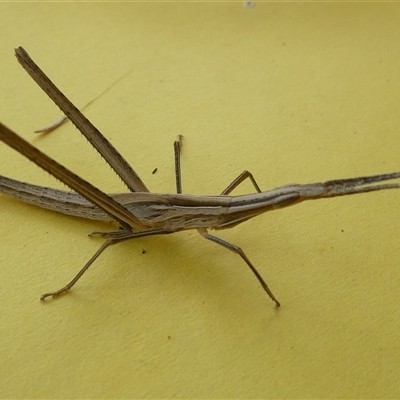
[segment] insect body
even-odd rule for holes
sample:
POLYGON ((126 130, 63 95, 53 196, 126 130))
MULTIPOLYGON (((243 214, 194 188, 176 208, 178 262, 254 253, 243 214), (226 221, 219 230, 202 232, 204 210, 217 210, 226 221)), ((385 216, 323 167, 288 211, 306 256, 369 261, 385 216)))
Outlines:
POLYGON ((32 60, 23 48, 19 47, 16 51, 16 56, 21 65, 81 132, 115 171, 129 189, 128 193, 112 194, 108 195, 73 173, 31 145, 0 122, 0 140, 12 147, 71 188, 74 192, 62 191, 21 182, 0 175, 0 192, 26 202, 66 214, 99 220, 115 221, 120 229, 108 232, 94 232, 90 235, 99 235, 106 238, 105 242, 74 278, 71 282, 59 290, 41 295, 41 300, 59 295, 70 289, 104 250, 111 245, 127 240, 146 236, 168 234, 184 230, 195 229, 205 238, 230 250, 239 255, 253 272, 264 289, 279 308, 280 304, 266 283, 241 248, 209 233, 208 229, 219 230, 233 227, 265 212, 293 205, 305 200, 325 198, 388 189, 400 188, 400 184, 382 182, 400 178, 400 172, 364 177, 328 181, 324 183, 304 184, 293 184, 262 192, 250 172, 244 171, 220 195, 212 196, 181 194, 180 158, 181 136, 174 144, 177 194, 165 194, 151 193, 134 170, 111 144, 59 90, 32 60), (250 179, 258 193, 238 196, 230 196, 231 191, 246 179, 250 179))

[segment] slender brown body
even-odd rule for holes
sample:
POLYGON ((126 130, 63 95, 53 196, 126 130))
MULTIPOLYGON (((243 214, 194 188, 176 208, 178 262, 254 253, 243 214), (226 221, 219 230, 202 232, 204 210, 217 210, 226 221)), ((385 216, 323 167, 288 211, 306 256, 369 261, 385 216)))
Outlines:
POLYGON ((400 178, 400 172, 356 178, 328 181, 324 183, 304 184, 293 184, 262 192, 249 172, 245 171, 234 180, 219 196, 204 196, 181 194, 180 157, 181 138, 174 144, 175 156, 177 194, 165 194, 151 193, 133 169, 112 145, 57 88, 33 61, 22 47, 16 49, 16 57, 23 67, 99 152, 125 183, 130 192, 126 193, 107 195, 44 154, 6 127, 0 123, 0 139, 63 182, 75 191, 70 192, 48 188, 17 181, 0 175, 0 192, 26 202, 66 214, 86 218, 118 222, 119 226, 117 231, 92 233, 108 239, 71 282, 60 290, 42 295, 41 299, 63 293, 70 289, 108 245, 135 238, 153 235, 166 234, 189 229, 197 229, 202 236, 240 255, 253 272, 265 290, 278 307, 280 304, 251 262, 240 248, 208 233, 208 229, 216 230, 230 228, 265 212, 289 206, 307 200, 325 198, 379 190, 400 188, 400 184, 394 183, 381 184, 381 182, 400 178), (229 195, 234 188, 247 178, 251 180, 258 193, 238 196, 229 195))

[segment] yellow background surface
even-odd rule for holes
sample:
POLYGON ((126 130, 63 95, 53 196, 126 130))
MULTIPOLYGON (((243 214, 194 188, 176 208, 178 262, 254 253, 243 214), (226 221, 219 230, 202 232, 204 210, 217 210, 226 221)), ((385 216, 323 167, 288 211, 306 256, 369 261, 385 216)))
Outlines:
MULTIPOLYGON (((127 242, 108 249, 69 294, 42 304, 38 297, 67 283, 99 247, 102 240, 86 237, 90 231, 113 229, 107 224, 65 216, 0 196, 1 279, 0 288, 0 397, 18 398, 173 398, 246 398, 400 397, 400 229, 399 216, 400 190, 308 202, 277 212, 266 214, 219 235, 243 248, 283 304, 277 311, 241 258, 205 240, 194 231, 127 242)), ((256 3, 252 9, 238 3, 0 3, 0 120, 23 137, 106 192, 125 191, 121 182, 69 122, 50 135, 36 136, 31 132, 61 116, 59 111, 16 62, 12 49, 22 46, 78 108, 111 87, 84 112, 124 155, 153 192, 174 192, 174 178, 172 144, 177 134, 184 134, 182 161, 184 193, 219 194, 243 169, 250 169, 264 190, 294 182, 303 183, 400 171, 400 3, 256 3)), ((63 185, 5 145, 0 146, 1 175, 61 189, 63 185)), ((250 184, 245 182, 235 193, 254 192, 250 184)))

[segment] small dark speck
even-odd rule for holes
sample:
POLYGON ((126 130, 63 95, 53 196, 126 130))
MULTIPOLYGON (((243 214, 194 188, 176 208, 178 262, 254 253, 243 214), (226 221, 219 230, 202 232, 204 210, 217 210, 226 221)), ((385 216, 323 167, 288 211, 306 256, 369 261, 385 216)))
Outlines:
POLYGON ((253 8, 255 6, 254 2, 250 1, 244 1, 243 4, 244 7, 247 8, 253 8))
POLYGON ((158 168, 155 168, 152 172, 152 174, 155 174, 157 172, 158 168))
POLYGON ((343 228, 341 231, 342 232, 344 232, 343 228))
POLYGON ((142 249, 142 254, 145 254, 146 252, 146 250, 144 249, 142 249))
POLYGON ((171 339, 171 336, 168 335, 168 339, 171 339))

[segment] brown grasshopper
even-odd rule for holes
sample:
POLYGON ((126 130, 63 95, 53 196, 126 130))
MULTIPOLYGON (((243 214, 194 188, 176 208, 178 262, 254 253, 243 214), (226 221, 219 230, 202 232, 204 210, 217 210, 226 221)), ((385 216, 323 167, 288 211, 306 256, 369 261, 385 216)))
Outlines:
POLYGON ((113 194, 108 195, 73 173, 34 147, 4 125, 0 123, 0 140, 16 150, 71 188, 74 192, 63 191, 21 182, 0 175, 0 192, 26 202, 69 215, 99 220, 115 221, 120 229, 108 232, 93 232, 89 235, 99 235, 107 239, 99 249, 72 280, 67 285, 56 291, 42 294, 41 301, 50 296, 54 297, 70 290, 80 278, 105 249, 111 245, 127 240, 147 236, 168 234, 184 230, 195 229, 205 238, 230 250, 239 255, 253 272, 263 288, 279 308, 280 304, 266 283, 241 248, 209 233, 208 229, 217 230, 231 228, 264 212, 293 205, 302 201, 389 189, 400 188, 400 184, 395 183, 375 184, 379 182, 400 178, 400 172, 308 184, 293 184, 262 192, 250 172, 244 170, 220 195, 212 196, 187 195, 181 193, 180 149, 181 145, 180 140, 175 142, 175 169, 177 194, 150 193, 141 179, 123 157, 86 117, 69 101, 32 60, 23 48, 19 47, 14 52, 20 64, 87 139, 113 169, 129 189, 129 193, 113 194), (228 195, 248 177, 258 193, 235 196, 228 195))

